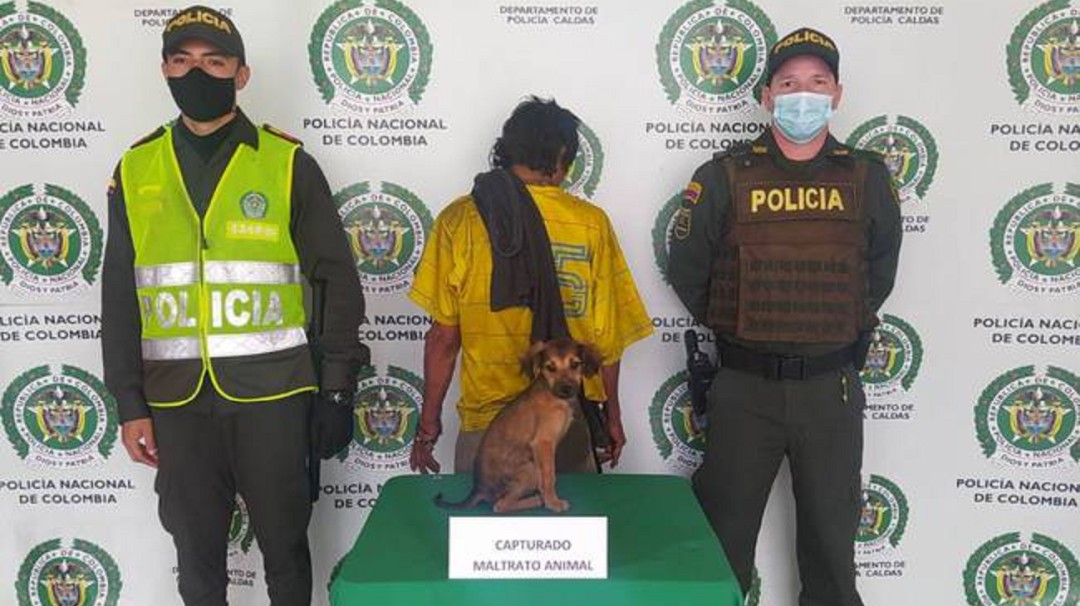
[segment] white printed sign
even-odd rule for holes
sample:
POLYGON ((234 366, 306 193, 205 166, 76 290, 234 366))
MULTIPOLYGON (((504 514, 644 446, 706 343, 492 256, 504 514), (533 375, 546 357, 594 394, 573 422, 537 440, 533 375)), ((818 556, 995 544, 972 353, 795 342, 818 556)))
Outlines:
POLYGON ((451 517, 449 528, 449 579, 602 579, 607 578, 607 517, 451 517))

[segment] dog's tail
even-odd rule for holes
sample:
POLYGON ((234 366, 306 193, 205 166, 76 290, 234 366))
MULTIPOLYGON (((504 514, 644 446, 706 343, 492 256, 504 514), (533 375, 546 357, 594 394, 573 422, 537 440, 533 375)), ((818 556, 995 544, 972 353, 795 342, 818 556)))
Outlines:
POLYGON ((433 500, 436 506, 446 509, 469 509, 473 508, 485 500, 484 496, 474 488, 465 499, 455 502, 446 501, 443 497, 442 493, 437 494, 433 500))

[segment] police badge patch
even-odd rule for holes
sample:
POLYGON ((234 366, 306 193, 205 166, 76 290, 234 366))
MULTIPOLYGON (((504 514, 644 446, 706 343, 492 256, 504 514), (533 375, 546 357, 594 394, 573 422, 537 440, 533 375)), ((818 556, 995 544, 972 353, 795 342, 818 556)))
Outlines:
POLYGON ((691 229, 692 213, 690 209, 686 207, 681 207, 676 211, 673 224, 672 231, 674 238, 681 241, 689 237, 691 229))
POLYGON ((268 201, 265 195, 259 192, 251 191, 242 196, 240 202, 241 209, 245 217, 249 219, 261 219, 265 218, 268 207, 268 201))

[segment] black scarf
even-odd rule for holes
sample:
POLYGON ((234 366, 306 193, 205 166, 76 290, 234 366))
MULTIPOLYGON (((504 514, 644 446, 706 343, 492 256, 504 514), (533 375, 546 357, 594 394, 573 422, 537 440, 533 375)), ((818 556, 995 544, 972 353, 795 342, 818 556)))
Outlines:
POLYGON ((505 169, 496 169, 476 176, 471 194, 489 236, 493 261, 490 306, 495 311, 517 306, 528 307, 532 312, 531 343, 569 336, 549 238, 539 209, 521 180, 505 169))

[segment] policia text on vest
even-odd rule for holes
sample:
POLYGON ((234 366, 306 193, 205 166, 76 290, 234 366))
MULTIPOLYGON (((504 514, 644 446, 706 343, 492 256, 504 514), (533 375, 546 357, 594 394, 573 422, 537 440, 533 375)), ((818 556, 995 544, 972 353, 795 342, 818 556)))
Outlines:
POLYGON ((144 386, 150 406, 180 405, 192 400, 207 377, 224 397, 237 401, 270 400, 317 389, 303 330, 306 324, 297 253, 290 236, 291 165, 297 145, 265 131, 259 131, 258 152, 241 144, 227 166, 201 220, 190 202, 172 151, 173 129, 166 129, 164 135, 128 151, 120 167, 135 254, 135 278, 142 321, 142 354, 144 362, 144 386), (225 368, 242 364, 242 358, 291 350, 306 372, 286 383, 268 382, 254 393, 249 386, 237 385, 225 368), (259 183, 257 191, 250 189, 255 180, 259 183))

